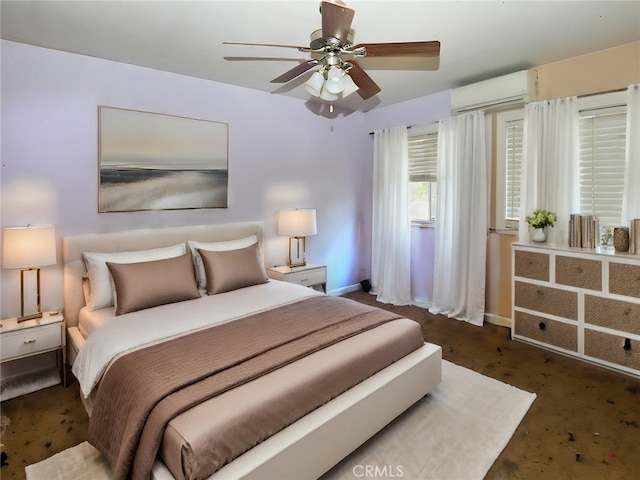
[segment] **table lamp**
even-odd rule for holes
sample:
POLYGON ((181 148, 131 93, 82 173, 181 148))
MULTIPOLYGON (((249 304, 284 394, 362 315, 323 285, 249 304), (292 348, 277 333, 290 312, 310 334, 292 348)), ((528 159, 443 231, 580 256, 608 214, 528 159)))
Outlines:
POLYGON ((12 227, 3 229, 3 237, 2 260, 4 269, 20 269, 20 296, 21 306, 20 315, 17 320, 19 322, 42 317, 41 304, 40 273, 40 267, 56 264, 56 245, 55 226, 34 226, 30 225, 26 227, 12 227), (24 310, 24 272, 36 270, 37 292, 37 312, 25 315, 24 310))
POLYGON ((279 212, 278 227, 278 235, 289 236, 289 250, 288 267, 296 267, 306 265, 305 255, 306 245, 306 236, 317 234, 316 217, 316 209, 295 209, 293 210, 283 210, 279 212))

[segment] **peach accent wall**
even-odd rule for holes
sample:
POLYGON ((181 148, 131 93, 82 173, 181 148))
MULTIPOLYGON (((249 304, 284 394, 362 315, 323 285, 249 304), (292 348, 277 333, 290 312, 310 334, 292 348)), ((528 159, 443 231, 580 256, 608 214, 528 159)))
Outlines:
POLYGON ((517 235, 493 232, 489 234, 487 249, 487 284, 485 300, 485 310, 488 314, 502 318, 511 319, 511 300, 512 296, 511 277, 512 272, 511 261, 511 244, 519 239, 517 235))
POLYGON ((616 90, 625 89, 631 84, 640 82, 640 41, 638 41, 557 62, 536 67, 538 75, 538 94, 540 100, 546 100, 571 96, 579 96, 616 90))

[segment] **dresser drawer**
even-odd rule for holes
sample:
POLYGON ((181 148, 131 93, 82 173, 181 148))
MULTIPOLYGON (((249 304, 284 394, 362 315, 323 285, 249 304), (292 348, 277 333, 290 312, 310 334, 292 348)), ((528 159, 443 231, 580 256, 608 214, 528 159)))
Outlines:
POLYGON ((523 282, 515 282, 514 302, 516 306, 573 320, 577 320, 577 307, 578 297, 577 292, 567 291, 549 287, 536 285, 523 282))
POLYGON ((585 323, 601 326, 621 331, 640 335, 640 304, 633 303, 588 295, 585 295, 585 323))
POLYGON ((23 356, 51 350, 62 346, 62 324, 47 325, 11 332, 3 333, 0 339, 1 344, 0 357, 2 361, 23 356))
POLYGON ((514 258, 514 270, 515 276, 527 278, 544 281, 549 281, 549 256, 548 254, 516 250, 514 258))
POLYGON ((640 372, 640 341, 627 338, 623 336, 614 335, 589 329, 584 329, 584 351, 585 355, 610 362, 615 364, 634 369, 640 372), (629 348, 625 349, 625 343, 629 348))
POLYGON ((598 260, 593 260, 575 257, 558 255, 556 258, 556 283, 564 285, 568 285, 598 291, 602 291, 602 262, 598 260))
POLYGON ((310 286, 319 284, 326 283, 326 269, 322 268, 316 268, 303 271, 297 272, 288 273, 285 280, 290 283, 294 283, 305 286, 310 286))
POLYGON ((529 314, 522 312, 516 311, 514 321, 514 334, 567 350, 577 352, 578 342, 577 325, 568 324, 529 314))
POLYGON ((616 294, 633 297, 640 298, 640 265, 634 265, 615 262, 609 262, 609 292, 616 294))

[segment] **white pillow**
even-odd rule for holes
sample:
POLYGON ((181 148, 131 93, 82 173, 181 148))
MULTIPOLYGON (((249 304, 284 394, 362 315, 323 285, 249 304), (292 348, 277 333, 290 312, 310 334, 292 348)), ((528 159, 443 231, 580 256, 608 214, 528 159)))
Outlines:
POLYGON ((133 263, 147 261, 158 260, 180 256, 186 253, 186 245, 183 243, 172 246, 161 248, 137 251, 109 253, 105 253, 83 252, 84 259, 90 286, 90 301, 87 305, 91 311, 115 305, 114 300, 112 286, 111 275, 105 262, 122 263, 133 263))
POLYGON ((193 257, 193 262, 195 267, 197 284, 199 290, 207 290, 207 282, 204 264, 198 250, 199 249, 210 251, 226 251, 235 250, 248 247, 258 242, 257 235, 253 235, 241 239, 226 241, 205 243, 194 241, 188 241, 189 246, 193 257))

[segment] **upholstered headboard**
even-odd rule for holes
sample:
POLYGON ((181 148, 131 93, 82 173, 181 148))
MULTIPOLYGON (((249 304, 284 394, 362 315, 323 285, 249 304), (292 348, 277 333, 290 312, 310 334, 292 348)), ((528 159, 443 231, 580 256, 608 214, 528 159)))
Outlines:
POLYGON ((73 236, 63 237, 63 311, 67 327, 73 327, 78 325, 78 313, 84 305, 82 278, 87 274, 82 256, 83 252, 117 252, 141 250, 169 246, 190 240, 204 242, 227 241, 246 237, 254 234, 257 235, 261 253, 264 259, 263 242, 263 222, 259 221, 234 223, 164 228, 158 229, 144 229, 96 234, 88 234, 73 236))

